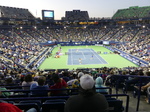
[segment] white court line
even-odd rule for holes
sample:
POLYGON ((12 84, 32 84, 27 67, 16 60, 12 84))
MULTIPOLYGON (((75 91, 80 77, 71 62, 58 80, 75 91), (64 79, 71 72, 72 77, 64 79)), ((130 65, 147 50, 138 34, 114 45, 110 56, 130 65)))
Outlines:
POLYGON ((85 60, 86 58, 83 52, 81 51, 84 58, 85 60))
POLYGON ((71 65, 73 65, 73 61, 72 52, 72 48, 71 50, 71 65))
POLYGON ((90 48, 91 52, 93 52, 94 55, 95 56, 98 58, 99 61, 103 63, 103 61, 97 57, 97 55, 94 54, 95 52, 94 53, 90 48))
MULTIPOLYGON (((96 52, 91 49, 87 49, 89 50, 90 50, 90 51, 101 63, 102 64, 109 64, 104 60, 102 60, 104 59, 100 57, 100 58, 95 54, 96 52)), ((77 65, 79 64, 74 64, 74 60, 75 61, 79 59, 73 59, 73 53, 72 55, 73 51, 72 50, 74 49, 70 49, 71 51, 71 57, 70 55, 71 59, 71 65, 77 65)), ((86 60, 87 59, 83 52, 84 51, 79 51, 77 52, 82 53, 81 56, 82 54, 84 58, 82 58, 82 60, 86 60)), ((91 65, 89 64, 81 64, 84 65, 91 65)))
MULTIPOLYGON (((80 59, 85 60, 87 59, 82 59, 82 58, 80 59)), ((78 59, 73 59, 76 60, 80 60, 78 59)))

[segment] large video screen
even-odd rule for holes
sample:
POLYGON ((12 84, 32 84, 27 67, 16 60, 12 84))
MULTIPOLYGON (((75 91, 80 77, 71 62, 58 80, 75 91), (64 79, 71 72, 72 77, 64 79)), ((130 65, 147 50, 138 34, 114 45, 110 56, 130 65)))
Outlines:
POLYGON ((54 13, 51 11, 44 11, 44 17, 52 17, 50 18, 54 17, 54 13))
POLYGON ((54 11, 52 10, 42 10, 42 16, 43 20, 54 20, 54 11))
POLYGON ((103 41, 104 46, 105 45, 109 45, 109 41, 103 41))

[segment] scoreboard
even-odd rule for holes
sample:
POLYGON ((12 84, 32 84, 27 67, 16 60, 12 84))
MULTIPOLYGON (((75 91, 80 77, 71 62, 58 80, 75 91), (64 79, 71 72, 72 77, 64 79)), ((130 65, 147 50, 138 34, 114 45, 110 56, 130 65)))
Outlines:
POLYGON ((47 21, 51 21, 54 20, 54 10, 42 10, 42 19, 47 21))

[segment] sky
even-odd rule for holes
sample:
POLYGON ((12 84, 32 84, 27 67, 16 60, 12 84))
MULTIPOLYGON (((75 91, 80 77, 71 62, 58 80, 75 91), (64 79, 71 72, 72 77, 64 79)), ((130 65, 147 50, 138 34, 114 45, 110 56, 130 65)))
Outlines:
POLYGON ((150 6, 150 0, 0 0, 0 6, 5 6, 21 8, 25 8, 29 10, 35 17, 40 17, 41 19, 42 13, 41 15, 42 10, 54 10, 54 19, 57 20, 61 20, 61 17, 65 17, 65 11, 79 10, 82 11, 88 11, 89 17, 101 17, 99 18, 106 17, 112 17, 118 9, 123 9, 128 8, 132 6, 137 6, 141 7, 146 6, 150 6))

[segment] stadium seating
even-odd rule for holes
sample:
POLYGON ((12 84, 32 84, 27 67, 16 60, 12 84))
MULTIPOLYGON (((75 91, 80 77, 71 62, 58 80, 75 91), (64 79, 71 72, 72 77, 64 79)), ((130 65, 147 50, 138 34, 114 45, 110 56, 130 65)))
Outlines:
POLYGON ((34 108, 38 111, 36 112, 40 112, 40 110, 37 104, 38 103, 15 103, 14 105, 16 106, 25 112, 30 109, 33 108, 34 108))
MULTIPOLYGON (((70 96, 54 96, 50 97, 36 97, 32 98, 34 97, 26 98, 27 97, 21 98, 9 98, 11 99, 5 98, 1 98, 1 100, 7 101, 11 101, 11 102, 22 110, 26 110, 25 111, 31 108, 35 108, 38 112, 50 112, 52 111, 63 112, 65 103, 66 101, 69 97, 70 96)), ((129 100, 129 96, 125 94, 114 94, 112 95, 106 95, 107 100, 109 105, 109 112, 124 112, 122 111, 128 112, 129 100), (123 101, 115 98, 113 97, 126 97, 126 104, 127 105, 123 106, 123 101)))
MULTIPOLYGON (((39 70, 37 68, 46 58, 53 49, 53 46, 49 47, 46 46, 49 41, 59 44, 68 46, 71 45, 96 45, 97 43, 101 43, 106 40, 110 42, 110 46, 104 46, 108 49, 131 61, 141 67, 129 67, 125 68, 105 67, 97 68, 94 75, 91 68, 81 68, 74 70, 70 71, 67 69, 60 69, 56 72, 63 78, 62 72, 69 71, 69 76, 68 79, 73 79, 75 75, 75 72, 83 71, 83 72, 92 74, 95 79, 98 75, 103 78, 108 87, 104 89, 109 89, 109 93, 100 93, 106 96, 109 95, 113 95, 107 99, 109 104, 109 112, 121 112, 125 111, 128 112, 128 103, 129 99, 127 97, 126 108, 123 101, 118 99, 119 95, 119 89, 123 90, 124 96, 129 96, 125 94, 129 91, 129 87, 126 87, 126 82, 134 77, 138 77, 136 73, 141 70, 144 72, 149 70, 150 56, 150 44, 149 36, 150 38, 149 20, 145 18, 150 18, 150 6, 144 7, 140 7, 136 6, 125 9, 120 9, 116 12, 112 18, 114 20, 107 21, 107 19, 102 19, 99 21, 99 25, 87 25, 87 27, 82 27, 78 26, 79 21, 89 21, 89 16, 87 11, 74 10, 72 11, 66 11, 64 19, 65 20, 61 27, 57 26, 55 23, 49 24, 50 28, 46 28, 45 26, 26 26, 20 27, 20 24, 15 24, 16 22, 10 20, 12 19, 19 20, 21 23, 26 21, 20 21, 25 20, 29 21, 33 25, 30 19, 35 21, 35 17, 30 13, 28 9, 11 7, 4 6, 0 6, 1 19, 9 19, 9 25, 5 22, 3 23, 8 25, 1 27, 0 28, 0 88, 4 88, 7 90, 1 91, 2 93, 7 92, 11 94, 7 96, 2 95, 0 100, 5 100, 17 106, 21 109, 25 111, 33 107, 40 111, 46 112, 53 111, 62 112, 64 106, 67 99, 72 95, 78 94, 77 88, 69 88, 68 93, 63 96, 40 96, 30 95, 30 90, 23 90, 21 84, 25 75, 27 74, 31 74, 35 81, 41 74, 47 78, 46 84, 50 86, 53 84, 50 75, 56 71, 55 69, 39 70), (11 85, 7 85, 5 81, 9 78, 13 79, 11 85), (101 71, 105 71, 107 75, 105 76, 98 74, 101 71), (112 89, 114 89, 117 95, 112 94, 112 89), (123 19, 125 22, 125 24, 119 24, 124 22, 117 19, 123 19), (135 72, 135 76, 129 76, 133 73, 131 72, 135 72), (70 24, 69 21, 74 22, 76 24, 70 24), (13 22, 14 26, 10 26, 9 27, 13 22), (134 21, 129 20, 135 20, 135 24, 134 21), (67 27, 65 26, 67 23, 67 27)), ((139 102, 139 96, 143 94, 134 87, 141 84, 139 81, 138 83, 130 85, 131 89, 134 94, 134 98, 137 94, 139 102)), ((145 92, 150 102, 150 95, 145 92)), ((107 55, 109 52, 102 52, 107 55)), ((149 82, 148 79, 145 84, 149 82)), ((137 109, 139 106, 137 103, 137 109)))
POLYGON ((123 102, 123 101, 115 99, 109 99, 108 101, 107 99, 109 106, 109 112, 123 112, 124 111, 123 102))
POLYGON ((58 101, 54 100, 49 100, 45 101, 42 105, 42 112, 51 112, 55 111, 59 112, 63 112, 65 104, 65 100, 56 100, 58 101))
POLYGON ((72 20, 77 21, 84 20, 86 20, 84 21, 89 20, 89 16, 87 11, 74 10, 72 11, 66 11, 65 16, 65 20, 67 20, 71 21, 72 20))
POLYGON ((148 10, 149 11, 150 10, 150 6, 143 7, 133 6, 135 7, 130 7, 126 9, 120 9, 114 14, 112 18, 115 19, 128 19, 141 18, 150 17, 148 10))
POLYGON ((4 6, 0 6, 1 13, 2 15, 0 16, 6 18, 10 18, 14 19, 12 18, 26 19, 34 19, 35 18, 28 10, 28 9, 19 8, 11 7, 4 6))

